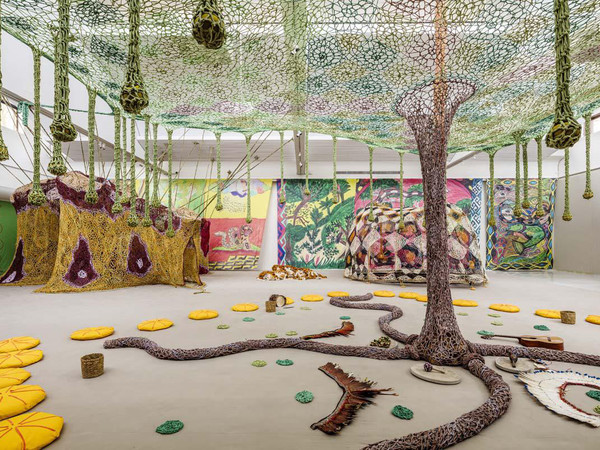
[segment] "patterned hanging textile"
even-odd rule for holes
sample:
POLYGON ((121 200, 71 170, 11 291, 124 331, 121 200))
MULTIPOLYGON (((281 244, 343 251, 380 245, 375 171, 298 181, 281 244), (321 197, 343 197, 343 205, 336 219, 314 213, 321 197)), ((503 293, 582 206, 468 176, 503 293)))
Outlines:
POLYGON ((115 171, 115 199, 112 208, 112 213, 117 214, 123 211, 121 202, 122 186, 123 186, 121 170, 122 149, 121 148, 121 116, 119 107, 113 107, 114 119, 114 158, 113 156, 115 171))
POLYGON ((167 135, 168 139, 167 143, 168 159, 168 213, 167 217, 168 223, 166 234, 169 237, 174 237, 175 233, 173 227, 173 214, 172 210, 173 206, 172 190, 173 192, 172 173, 172 139, 173 129, 167 129, 167 135))
POLYGON ((141 226, 148 227, 152 225, 152 221, 150 217, 150 172, 149 149, 149 139, 150 119, 150 115, 144 115, 144 166, 145 170, 144 193, 144 217, 141 222, 141 226))
POLYGON ((247 173, 247 194, 246 203, 247 201, 246 208, 246 221, 248 224, 252 222, 251 205, 251 160, 250 143, 251 135, 245 136, 246 140, 246 151, 247 173))
POLYGON ((157 139, 158 133, 158 124, 154 122, 153 127, 153 192, 152 196, 151 205, 153 208, 157 208, 161 206, 160 200, 158 196, 158 191, 160 176, 160 172, 158 164, 158 143, 157 139))
POLYGON ((33 150, 34 157, 33 164, 33 183, 32 188, 28 196, 28 203, 32 205, 39 206, 46 202, 46 197, 40 185, 40 163, 41 141, 40 102, 40 65, 41 55, 39 49, 33 48, 34 84, 34 127, 33 150))
POLYGON ((85 201, 89 204, 95 204, 98 200, 98 194, 95 187, 95 143, 96 139, 95 134, 95 129, 96 125, 95 120, 96 91, 93 89, 88 87, 88 151, 89 155, 88 166, 88 188, 85 197, 85 201))
POLYGON ((215 134, 217 150, 217 188, 216 203, 215 210, 219 211, 223 210, 222 197, 223 183, 221 177, 221 133, 217 132, 215 134))
POLYGON ((590 155, 591 145, 590 141, 591 125, 591 114, 587 113, 584 117, 585 123, 585 138, 586 160, 586 183, 585 190, 583 194, 583 199, 591 199, 594 195, 594 194, 591 188, 591 170, 590 155))
POLYGON ((130 227, 135 227, 139 224, 139 219, 137 215, 137 195, 135 183, 135 141, 136 143, 135 134, 135 117, 130 117, 130 140, 129 144, 130 156, 129 188, 129 200, 130 208, 127 223, 130 227))

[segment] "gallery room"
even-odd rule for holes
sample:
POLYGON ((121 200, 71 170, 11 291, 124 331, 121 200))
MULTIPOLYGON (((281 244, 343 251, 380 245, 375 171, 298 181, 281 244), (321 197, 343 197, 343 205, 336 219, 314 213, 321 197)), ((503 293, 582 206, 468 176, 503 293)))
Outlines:
POLYGON ((591 0, 0 0, 0 450, 155 449, 347 450, 462 449, 598 449, 600 445, 600 133, 600 1, 591 0))

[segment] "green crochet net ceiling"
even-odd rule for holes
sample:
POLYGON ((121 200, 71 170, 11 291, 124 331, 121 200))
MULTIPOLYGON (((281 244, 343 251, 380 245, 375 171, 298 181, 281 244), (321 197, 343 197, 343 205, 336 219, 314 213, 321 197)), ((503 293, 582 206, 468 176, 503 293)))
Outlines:
MULTIPOLYGON (((200 0, 141 0, 140 65, 150 104, 143 112, 168 128, 191 127, 220 131, 307 130, 360 140, 370 145, 416 152, 413 134, 394 108, 405 92, 431 81, 435 73, 435 1, 409 0, 220 0, 218 4, 225 24, 226 38, 223 47, 212 51, 198 44, 192 34, 193 18, 200 0)), ((443 0, 443 17, 447 24, 445 77, 474 85, 475 93, 460 106, 452 124, 448 151, 491 150, 514 143, 510 133, 521 130, 534 137, 550 130, 555 105, 554 24, 553 0, 443 0)), ((69 71, 113 105, 117 105, 127 66, 128 28, 127 0, 72 0, 70 11, 70 31, 74 38, 69 44, 69 71)), ((570 0, 571 36, 571 101, 576 118, 596 107, 600 94, 600 0, 570 0)), ((2 23, 5 30, 25 42, 37 45, 46 57, 53 59, 52 25, 57 22, 56 0, 4 0, 2 23)))

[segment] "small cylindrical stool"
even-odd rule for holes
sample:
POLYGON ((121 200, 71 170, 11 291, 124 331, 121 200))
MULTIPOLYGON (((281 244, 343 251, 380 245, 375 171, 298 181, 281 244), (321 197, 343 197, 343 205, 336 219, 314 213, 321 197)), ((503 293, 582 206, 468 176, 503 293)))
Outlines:
POLYGON ((265 302, 266 310, 266 312, 275 312, 276 310, 277 305, 276 301, 269 300, 265 302))
POLYGON ((573 311, 560 311, 561 321, 562 323, 569 324, 575 324, 576 322, 576 313, 573 311))
POLYGON ((104 373, 104 359, 103 354, 99 353, 93 353, 81 357, 81 366, 82 376, 84 379, 98 377, 104 373))

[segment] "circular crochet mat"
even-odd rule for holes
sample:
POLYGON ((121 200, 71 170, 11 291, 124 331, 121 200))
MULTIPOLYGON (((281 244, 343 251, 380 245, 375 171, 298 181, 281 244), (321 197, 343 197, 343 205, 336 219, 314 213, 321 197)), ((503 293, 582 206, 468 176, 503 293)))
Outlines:
POLYGON ((331 291, 326 294, 330 297, 348 297, 349 295, 349 293, 344 291, 331 291))
POLYGON ((396 405, 391 411, 392 415, 401 419, 406 420, 410 420, 413 418, 414 414, 412 410, 401 405, 396 405))
POLYGON ((11 386, 18 385, 22 383, 28 379, 32 375, 27 371, 20 368, 10 368, 6 369, 0 369, 0 389, 11 386))
POLYGON ((546 318, 555 319, 560 319, 560 311, 558 310, 543 309, 539 309, 535 311, 535 315, 546 318))
POLYGON ((21 350, 25 350, 30 349, 40 344, 40 340, 36 338, 28 336, 21 336, 7 339, 0 341, 0 353, 12 352, 21 350))
POLYGON ((60 436, 63 425, 63 419, 62 417, 42 412, 31 412, 22 414, 0 422, 0 449, 15 450, 41 449, 47 446, 60 436))
POLYGON ((461 377, 451 369, 439 366, 433 366, 434 370, 430 372, 425 371, 423 363, 412 365, 410 371, 412 375, 425 381, 437 384, 450 385, 461 383, 461 377), (444 373, 435 370, 435 369, 444 371, 444 373))
POLYGON ((550 328, 545 325, 541 324, 543 325, 534 325, 533 328, 539 331, 550 331, 550 328))
POLYGON ((598 325, 600 325, 600 315, 588 315, 585 320, 590 323, 598 325))
POLYGON ((173 326, 173 322, 168 319, 154 319, 152 320, 147 320, 142 322, 137 326, 138 330, 143 331, 156 331, 166 329, 173 326))
POLYGON ((276 364, 282 366, 290 366, 294 364, 292 360, 288 359, 282 359, 284 360, 279 359, 277 361, 276 359, 276 364))
POLYGON ((413 292, 402 292, 400 293, 399 293, 398 297, 406 299, 415 299, 421 294, 413 292))
POLYGON ((190 312, 188 316, 189 319, 196 320, 207 320, 215 318, 219 316, 218 312, 214 310, 208 310, 205 309, 201 310, 195 310, 190 312))
POLYGON ((295 396, 295 400, 301 403, 309 403, 313 401, 314 397, 313 393, 309 391, 305 390, 298 392, 295 396))
POLYGON ((227 324, 219 324, 217 327, 217 329, 224 330, 224 329, 228 329, 231 327, 227 324))
POLYGON ((26 412, 45 399, 46 395, 44 390, 39 385, 18 385, 0 389, 0 420, 2 420, 26 412))
POLYGON ((255 304, 251 303, 238 303, 240 304, 235 304, 231 309, 232 311, 241 312, 249 312, 254 311, 259 309, 259 306, 255 304))
POLYGON ((251 322, 255 321, 255 318, 251 317, 244 317, 242 320, 245 322, 251 322))
POLYGON ((594 400, 600 401, 600 390, 591 390, 586 392, 586 395, 591 398, 596 399, 594 400))
POLYGON ((72 333, 69 337, 73 340, 92 340, 104 338, 113 334, 115 329, 112 327, 101 326, 103 327, 91 327, 78 330, 72 333))
POLYGON ((267 362, 263 360, 256 360, 252 362, 251 365, 255 367, 263 367, 267 365, 267 362))
POLYGON ((323 300, 323 296, 314 294, 308 294, 310 295, 305 295, 301 297, 301 300, 307 302, 318 302, 323 300))
POLYGON ((176 420, 169 420, 158 426, 155 431, 160 434, 173 434, 179 432, 184 426, 183 422, 176 420))
POLYGON ((377 297, 395 297, 396 295, 393 291, 385 290, 378 290, 373 292, 373 295, 377 297))
POLYGON ((457 299, 452 302, 454 306, 463 307, 476 307, 478 306, 478 302, 471 300, 459 299, 457 299))
POLYGON ((506 372, 517 374, 515 373, 530 372, 535 369, 535 365, 531 360, 522 358, 517 359, 516 365, 513 367, 508 357, 499 357, 495 359, 495 364, 497 368, 506 372))
POLYGON ((519 307, 511 304, 493 304, 489 306, 490 309, 503 312, 512 313, 517 313, 521 310, 520 309, 519 307))
POLYGON ((419 295, 415 297, 415 300, 425 303, 428 302, 428 298, 427 295, 419 295))
POLYGON ((0 369, 11 368, 18 368, 27 366, 35 363, 39 361, 43 358, 43 352, 40 350, 36 350, 30 349, 28 350, 23 350, 15 352, 4 353, 0 354, 0 369))

